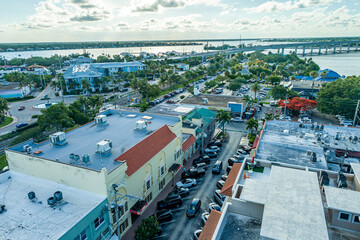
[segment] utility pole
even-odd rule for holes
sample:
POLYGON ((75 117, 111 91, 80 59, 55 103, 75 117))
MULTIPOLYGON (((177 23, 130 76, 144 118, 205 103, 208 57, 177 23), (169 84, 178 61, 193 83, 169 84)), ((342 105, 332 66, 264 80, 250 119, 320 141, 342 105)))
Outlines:
POLYGON ((284 101, 285 105, 285 114, 284 112, 285 116, 287 112, 287 103, 289 103, 288 98, 288 94, 286 94, 286 100, 284 101))
POLYGON ((121 240, 120 228, 119 219, 118 210, 119 212, 118 205, 117 201, 118 201, 117 197, 117 193, 116 188, 119 187, 115 184, 112 185, 114 191, 115 197, 115 208, 116 222, 117 232, 118 240, 121 240))
POLYGON ((356 126, 357 117, 360 103, 360 100, 358 100, 356 109, 353 121, 353 126, 356 126))

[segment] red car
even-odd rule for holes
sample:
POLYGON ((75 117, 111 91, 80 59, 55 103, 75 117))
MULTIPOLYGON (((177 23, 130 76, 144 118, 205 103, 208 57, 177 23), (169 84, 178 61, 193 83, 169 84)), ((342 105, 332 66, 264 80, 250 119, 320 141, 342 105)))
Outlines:
POLYGON ((25 108, 25 106, 21 106, 17 109, 20 111, 24 110, 25 108))

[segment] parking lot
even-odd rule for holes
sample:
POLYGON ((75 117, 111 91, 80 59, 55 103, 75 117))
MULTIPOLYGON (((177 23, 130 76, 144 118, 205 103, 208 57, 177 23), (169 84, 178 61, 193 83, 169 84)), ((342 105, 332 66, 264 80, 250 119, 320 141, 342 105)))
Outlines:
POLYGON ((244 131, 245 127, 245 123, 231 123, 227 125, 227 127, 229 137, 226 143, 224 143, 218 157, 211 159, 211 161, 204 177, 196 179, 197 183, 195 187, 190 188, 190 193, 188 197, 183 198, 183 204, 178 208, 170 209, 173 215, 173 219, 171 221, 160 224, 163 231, 161 236, 155 239, 168 239, 172 240, 187 239, 194 239, 194 231, 203 227, 203 224, 201 218, 201 214, 208 211, 208 204, 214 202, 213 196, 216 189, 216 183, 220 180, 222 175, 226 173, 226 168, 228 165, 227 161, 237 150, 241 137, 246 136, 244 131), (186 215, 186 211, 193 198, 199 198, 201 201, 201 208, 194 218, 188 218, 186 215), (218 175, 213 175, 211 172, 212 168, 217 160, 221 160, 223 164, 222 172, 218 175))

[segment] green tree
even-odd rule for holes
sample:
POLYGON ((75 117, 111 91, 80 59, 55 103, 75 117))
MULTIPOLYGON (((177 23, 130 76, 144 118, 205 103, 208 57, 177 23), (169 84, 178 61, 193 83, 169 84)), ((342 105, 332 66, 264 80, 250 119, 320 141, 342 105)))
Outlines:
POLYGON ((143 218, 140 224, 135 230, 135 239, 138 240, 146 240, 153 239, 157 234, 159 230, 159 224, 154 215, 149 217, 144 219, 143 218))
POLYGON ((225 133, 225 124, 230 122, 231 118, 230 112, 226 111, 225 111, 222 109, 220 109, 218 113, 216 115, 216 120, 221 124, 223 129, 223 133, 225 133))
POLYGON ((256 120, 253 118, 250 119, 250 120, 246 122, 246 129, 249 130, 250 130, 251 134, 253 134, 253 130, 255 130, 255 132, 258 128, 258 120, 256 120))
POLYGON ((88 94, 92 86, 89 80, 84 78, 82 79, 81 80, 81 89, 87 94, 88 94))
POLYGON ((258 91, 259 92, 261 89, 261 88, 260 84, 256 83, 254 83, 250 88, 251 91, 253 91, 255 96, 254 99, 256 99, 256 95, 258 91))
POLYGON ((5 119, 4 114, 5 116, 5 112, 9 110, 7 101, 5 99, 1 98, 0 99, 0 122, 2 123, 5 119))
POLYGON ((318 72, 316 71, 312 71, 308 74, 312 77, 313 81, 312 79, 312 96, 311 94, 312 98, 314 96, 313 91, 315 78, 318 77, 318 72))
POLYGON ((277 83, 280 83, 281 79, 279 76, 271 75, 273 76, 270 76, 266 78, 266 82, 271 83, 269 84, 273 85, 277 83))
POLYGON ((41 110, 42 113, 43 114, 39 116, 38 121, 39 125, 42 130, 50 130, 54 129, 58 131, 60 131, 66 128, 71 127, 74 125, 73 119, 69 116, 70 112, 68 107, 63 103, 59 103, 49 107, 46 109, 41 110))
POLYGON ((140 105, 140 112, 144 112, 150 108, 150 107, 149 103, 145 100, 144 99, 140 105))

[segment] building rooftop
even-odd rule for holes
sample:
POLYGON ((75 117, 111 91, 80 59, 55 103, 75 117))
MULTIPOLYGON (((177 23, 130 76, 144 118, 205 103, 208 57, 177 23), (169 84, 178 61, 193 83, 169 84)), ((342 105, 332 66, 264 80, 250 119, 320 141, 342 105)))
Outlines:
POLYGON ((217 225, 221 216, 221 212, 214 210, 212 210, 206 222, 206 224, 202 230, 201 234, 200 235, 199 240, 207 240, 211 239, 215 231, 217 225))
POLYGON ((220 194, 232 197, 232 189, 235 183, 237 177, 239 173, 240 169, 242 165, 241 163, 234 163, 230 172, 228 175, 227 179, 226 179, 225 183, 222 188, 220 194))
POLYGON ((215 118, 216 117, 216 113, 213 111, 203 108, 196 108, 188 114, 184 119, 184 122, 186 122, 186 120, 199 119, 203 119, 204 126, 206 126, 212 122, 215 118))
POLYGON ((270 178, 267 182, 259 180, 254 180, 248 179, 245 183, 244 188, 240 196, 240 200, 242 200, 264 204, 264 209, 261 228, 261 236, 267 237, 273 239, 328 239, 328 235, 318 180, 315 172, 306 171, 274 166, 272 166, 270 178))
POLYGON ((354 178, 358 181, 356 182, 360 183, 360 164, 358 163, 350 163, 351 167, 352 168, 354 173, 354 178))
POLYGON ((182 148, 183 152, 184 152, 190 148, 197 140, 192 134, 188 134, 186 135, 191 135, 184 141, 183 139, 183 143, 182 148))
POLYGON ((210 108, 212 107, 217 108, 228 109, 228 103, 231 102, 240 103, 238 104, 245 103, 245 102, 243 98, 235 96, 224 95, 206 94, 198 94, 200 95, 196 95, 189 97, 186 98, 181 101, 181 104, 187 104, 201 106, 205 106, 210 108), (208 104, 204 104, 203 99, 206 98, 208 102, 206 103, 208 104))
POLYGON ((94 67, 99 68, 118 68, 123 67, 142 66, 146 66, 146 65, 140 62, 136 61, 132 62, 114 62, 100 63, 96 63, 90 64, 94 67))
POLYGON ((104 196, 98 195, 49 181, 10 171, 0 174, 0 203, 5 205, 6 211, 0 214, 0 239, 15 239, 19 240, 26 239, 58 239, 70 229, 84 217, 93 209, 107 198, 104 196), (63 201, 53 206, 48 205, 47 198, 52 197, 55 191, 62 191, 63 201), (38 201, 33 201, 28 200, 28 192, 34 191, 38 201))
POLYGON ((174 116, 184 116, 193 110, 196 107, 189 105, 172 104, 168 104, 164 103, 166 104, 159 104, 147 110, 148 113, 161 114, 169 115, 174 116))
POLYGON ((63 74, 64 78, 85 78, 92 77, 97 78, 102 76, 102 73, 101 73, 94 67, 89 64, 82 64, 80 65, 75 65, 68 68, 63 74))
POLYGON ((38 144, 29 141, 10 148, 8 149, 19 152, 23 152, 23 148, 27 143, 32 148, 33 152, 42 151, 36 156, 43 158, 83 167, 99 171, 104 167, 110 172, 123 162, 113 161, 116 158, 149 136, 149 135, 165 125, 174 125, 181 120, 177 117, 140 113, 111 110, 108 110, 100 114, 107 115, 107 123, 103 125, 96 125, 94 121, 66 133, 66 140, 68 144, 61 146, 54 145, 48 140, 38 144), (97 148, 97 143, 109 138, 112 142, 112 147, 111 154, 104 155, 96 152, 97 148), (81 161, 75 161, 69 158, 71 153, 81 156, 88 153, 90 157, 90 162, 86 164, 81 161), (135 130, 137 121, 145 119, 150 122, 145 130, 141 131, 135 130))
MULTIPOLYGON (((325 157, 325 149, 329 149, 333 152, 333 156, 329 153, 328 158, 331 158, 331 162, 337 162, 341 159, 335 156, 334 150, 342 149, 346 149, 349 151, 358 151, 360 148, 360 143, 358 140, 354 141, 354 137, 360 135, 360 128, 344 127, 341 126, 325 125, 323 130, 319 130, 315 125, 303 123, 301 128, 299 122, 293 122, 277 120, 267 121, 262 134, 259 145, 257 149, 256 156, 259 159, 282 162, 296 165, 300 165, 320 169, 339 170, 336 165, 329 165, 325 157), (316 162, 311 162, 311 152, 316 153, 316 162)), ((357 159, 353 159, 351 160, 358 161, 357 159)))
POLYGON ((351 190, 334 187, 325 186, 325 191, 327 206, 330 209, 334 209, 340 211, 344 211, 353 213, 360 214, 360 192, 351 190))

